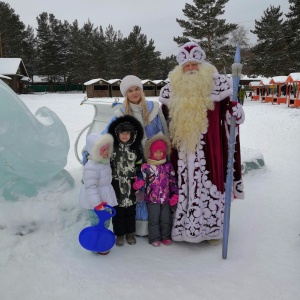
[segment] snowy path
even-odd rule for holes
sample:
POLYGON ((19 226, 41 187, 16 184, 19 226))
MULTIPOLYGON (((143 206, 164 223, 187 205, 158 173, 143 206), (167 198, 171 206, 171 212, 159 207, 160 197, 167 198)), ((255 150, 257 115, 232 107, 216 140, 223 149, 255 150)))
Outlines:
MULTIPOLYGON (((80 230, 88 225, 88 219, 79 207, 77 199, 82 171, 74 156, 73 146, 71 147, 66 168, 75 179, 75 186, 69 190, 64 184, 50 186, 31 199, 22 199, 18 202, 8 202, 0 197, 0 299, 5 300, 104 299, 165 299, 250 300, 254 299, 275 300, 299 300, 300 290, 300 203, 299 199, 300 189, 300 110, 274 105, 245 101, 246 122, 241 127, 241 140, 242 148, 254 149, 263 154, 266 165, 263 169, 248 173, 244 178, 246 199, 232 203, 228 256, 227 260, 222 259, 222 246, 213 247, 204 242, 199 244, 175 243, 169 247, 152 248, 145 238, 139 238, 136 246, 126 245, 122 248, 114 247, 108 256, 100 256, 89 253, 79 246, 77 239, 80 230)), ((61 94, 49 95, 25 95, 20 97, 33 113, 41 106, 47 106, 56 112, 66 125, 72 145, 81 129, 90 122, 93 112, 92 107, 78 105, 83 98, 82 94, 67 95, 61 94)))

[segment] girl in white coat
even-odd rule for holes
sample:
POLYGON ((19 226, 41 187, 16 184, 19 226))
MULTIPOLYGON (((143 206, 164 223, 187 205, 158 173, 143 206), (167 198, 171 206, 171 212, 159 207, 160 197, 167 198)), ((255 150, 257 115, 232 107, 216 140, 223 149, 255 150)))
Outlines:
MULTIPOLYGON (((86 142, 86 146, 89 153, 88 162, 84 165, 83 178, 83 184, 80 191, 79 201, 82 207, 88 210, 91 225, 94 226, 98 224, 99 220, 94 210, 95 207, 102 209, 104 202, 112 207, 118 204, 114 190, 111 184, 112 178, 112 173, 110 165, 110 159, 113 149, 113 137, 109 134, 102 135, 98 133, 94 133, 87 136, 86 142)), ((109 227, 110 220, 105 222, 105 228, 109 227)))

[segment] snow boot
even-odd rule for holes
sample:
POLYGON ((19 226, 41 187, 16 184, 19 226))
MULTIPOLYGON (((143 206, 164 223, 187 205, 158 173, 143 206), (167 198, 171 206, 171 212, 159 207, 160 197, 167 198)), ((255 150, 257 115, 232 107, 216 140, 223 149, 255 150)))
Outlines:
POLYGON ((172 240, 168 239, 163 240, 161 241, 163 245, 164 244, 166 246, 168 246, 172 244, 172 240))
POLYGON ((134 233, 129 233, 131 234, 126 234, 126 239, 128 243, 128 244, 132 245, 136 244, 136 241, 134 233))
POLYGON ((116 239, 116 246, 120 247, 123 246, 124 246, 124 236, 117 236, 116 239))

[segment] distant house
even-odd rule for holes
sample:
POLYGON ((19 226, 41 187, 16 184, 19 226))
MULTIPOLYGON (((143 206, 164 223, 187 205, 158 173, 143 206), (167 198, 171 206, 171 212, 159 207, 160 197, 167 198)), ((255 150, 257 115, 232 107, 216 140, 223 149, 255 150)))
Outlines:
POLYGON ((1 75, 7 77, 5 78, 0 78, 7 84, 17 93, 20 94, 20 93, 24 93, 26 89, 26 84, 30 81, 29 76, 26 69, 24 64, 21 58, 0 58, 0 73, 1 75))
POLYGON ((11 78, 7 76, 0 74, 0 79, 6 83, 8 85, 9 85, 9 81, 11 81, 11 78))
POLYGON ((167 81, 163 80, 153 80, 153 82, 155 85, 155 96, 159 96, 160 94, 160 92, 161 88, 167 84, 167 81))
POLYGON ((261 100, 261 90, 264 86, 261 81, 253 81, 249 82, 249 87, 251 91, 251 100, 257 101, 261 100))
POLYGON ((249 83, 252 82, 260 82, 262 80, 266 79, 265 77, 261 76, 254 77, 250 77, 246 75, 242 75, 239 82, 240 85, 249 86, 249 83))
POLYGON ((119 79, 110 79, 112 80, 108 80, 108 82, 110 86, 110 97, 122 97, 121 91, 120 90, 120 86, 121 80, 119 79))
POLYGON ((98 79, 93 79, 86 82, 83 84, 86 86, 87 96, 89 98, 108 97, 110 97, 110 83, 107 81, 101 78, 96 78, 98 79))
POLYGON ((156 86, 154 82, 150 80, 146 79, 147 80, 142 80, 143 89, 145 96, 156 96, 156 86))
MULTIPOLYGON (((106 80, 102 78, 98 78, 96 79, 92 79, 84 83, 85 88, 86 86, 87 98, 115 97, 122 97, 120 89, 121 79, 114 79, 106 80)), ((141 81, 143 86, 143 90, 146 97, 153 96, 151 97, 159 96, 161 88, 169 82, 168 79, 164 80, 151 80, 147 79, 141 81)))

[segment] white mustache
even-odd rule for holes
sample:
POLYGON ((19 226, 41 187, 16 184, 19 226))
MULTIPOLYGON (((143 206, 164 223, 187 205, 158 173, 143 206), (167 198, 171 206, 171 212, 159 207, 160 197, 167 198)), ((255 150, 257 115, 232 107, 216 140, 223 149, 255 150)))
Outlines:
POLYGON ((189 70, 191 71, 188 71, 184 74, 190 75, 195 74, 199 71, 195 70, 189 70))

